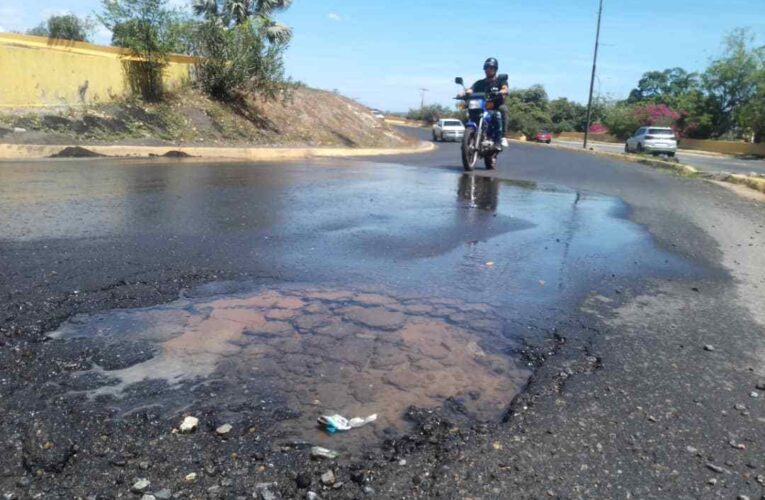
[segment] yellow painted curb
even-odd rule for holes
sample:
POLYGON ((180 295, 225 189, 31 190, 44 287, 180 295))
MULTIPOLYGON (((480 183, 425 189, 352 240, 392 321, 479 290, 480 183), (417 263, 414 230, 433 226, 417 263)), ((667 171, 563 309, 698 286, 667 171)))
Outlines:
MULTIPOLYGON (((426 153, 434 150, 436 146, 428 142, 421 142, 418 146, 409 148, 361 148, 357 149, 345 148, 251 148, 225 147, 141 146, 89 145, 78 145, 80 147, 108 157, 138 157, 161 156, 170 151, 179 151, 197 158, 211 158, 234 159, 252 161, 277 161, 307 159, 313 157, 350 157, 426 153)), ((23 160, 48 158, 69 146, 63 145, 0 144, 0 159, 9 160, 23 160)))

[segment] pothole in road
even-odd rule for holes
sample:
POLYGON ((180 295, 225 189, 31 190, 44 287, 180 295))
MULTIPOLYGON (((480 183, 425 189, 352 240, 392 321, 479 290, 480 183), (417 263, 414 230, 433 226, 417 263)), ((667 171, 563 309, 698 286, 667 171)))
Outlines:
MULTIPOLYGON (((402 417, 408 406, 435 407, 451 397, 458 399, 473 417, 484 420, 496 419, 530 375, 511 357, 515 344, 503 331, 504 321, 487 305, 451 299, 397 298, 391 295, 338 289, 304 288, 276 288, 245 294, 179 300, 168 305, 132 310, 117 310, 90 316, 77 316, 51 335, 57 339, 96 338, 116 346, 140 341, 154 346, 155 355, 149 359, 139 357, 119 367, 96 365, 91 371, 112 382, 89 391, 89 396, 107 395, 119 399, 134 386, 158 379, 171 387, 197 381, 214 380, 259 398, 260 394, 275 394, 300 416, 282 424, 287 437, 314 442, 324 437, 315 424, 318 415, 338 413, 347 417, 379 414, 375 424, 332 438, 336 444, 355 439, 381 438, 387 428, 405 429, 402 417)), ((195 403, 178 394, 166 400, 182 406, 195 403)))

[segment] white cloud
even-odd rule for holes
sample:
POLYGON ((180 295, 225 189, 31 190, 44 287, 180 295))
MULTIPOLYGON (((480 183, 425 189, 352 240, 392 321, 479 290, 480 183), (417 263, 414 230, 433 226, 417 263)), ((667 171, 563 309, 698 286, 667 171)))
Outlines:
POLYGON ((341 15, 334 12, 330 12, 327 16, 330 20, 337 22, 343 22, 345 19, 341 15))

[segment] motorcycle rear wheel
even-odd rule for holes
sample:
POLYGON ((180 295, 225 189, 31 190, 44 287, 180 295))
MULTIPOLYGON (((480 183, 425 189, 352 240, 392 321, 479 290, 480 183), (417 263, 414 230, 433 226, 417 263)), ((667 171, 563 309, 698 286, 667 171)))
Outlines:
POLYGON ((479 152, 474 145, 476 131, 472 128, 467 128, 464 134, 461 149, 461 155, 463 166, 465 171, 473 171, 478 159, 479 152))

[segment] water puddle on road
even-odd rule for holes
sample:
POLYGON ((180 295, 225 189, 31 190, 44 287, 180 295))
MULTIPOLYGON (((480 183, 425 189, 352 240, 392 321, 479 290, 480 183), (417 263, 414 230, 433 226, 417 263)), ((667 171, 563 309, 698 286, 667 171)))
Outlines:
POLYGON ((287 437, 314 442, 327 438, 317 429, 316 418, 322 414, 339 413, 348 417, 378 413, 377 423, 331 439, 336 447, 349 440, 382 437, 386 428, 406 429, 402 417, 407 406, 436 407, 450 397, 457 398, 476 419, 496 420, 530 375, 510 356, 515 346, 500 317, 487 305, 451 299, 398 298, 388 294, 339 289, 279 287, 232 295, 184 299, 158 307, 130 310, 116 310, 95 315, 75 317, 50 336, 60 339, 89 338, 119 342, 127 340, 148 342, 155 348, 153 358, 111 371, 97 365, 91 370, 111 379, 111 383, 89 391, 89 396, 108 395, 119 400, 129 387, 152 378, 180 388, 184 383, 214 379, 249 391, 254 399, 261 393, 274 394, 301 415, 283 424, 287 437))

